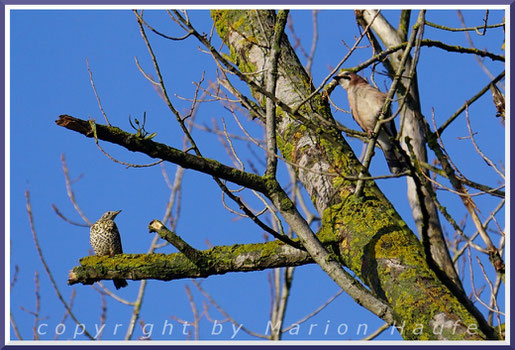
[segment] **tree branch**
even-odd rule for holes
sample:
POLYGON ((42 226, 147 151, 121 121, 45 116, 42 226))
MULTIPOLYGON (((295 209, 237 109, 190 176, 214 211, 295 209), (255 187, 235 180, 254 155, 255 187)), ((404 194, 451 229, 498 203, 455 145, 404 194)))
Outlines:
POLYGON ((273 268, 310 264, 314 262, 307 252, 297 249, 278 241, 266 242, 268 243, 238 244, 227 246, 216 246, 210 249, 196 252, 204 257, 201 264, 195 264, 184 253, 162 254, 125 254, 108 257, 88 256, 80 259, 80 265, 73 268, 69 275, 68 284, 72 285, 77 283, 92 284, 100 280, 120 278, 136 280, 152 279, 166 281, 188 278, 197 278, 223 274, 230 272, 258 271, 273 268))
MULTIPOLYGON (((260 176, 242 171, 222 164, 214 160, 189 154, 178 149, 148 139, 144 139, 124 131, 117 127, 111 127, 95 123, 96 133, 98 139, 119 145, 131 151, 143 153, 153 158, 162 159, 174 163, 183 167, 183 168, 196 170, 210 175, 219 177, 226 180, 248 188, 253 189, 262 193, 266 193, 266 181, 260 176)), ((93 132, 90 122, 67 115, 61 115, 55 124, 85 135, 87 137, 94 137, 93 132)))
MULTIPOLYGON (((284 33, 285 27, 288 17, 289 10, 281 10, 278 15, 272 39, 272 44, 270 54, 267 64, 266 88, 269 93, 275 96, 275 92, 277 83, 279 57, 281 49, 280 43, 284 33)), ((266 146, 267 156, 266 175, 275 177, 277 169, 277 160, 276 155, 277 151, 276 132, 276 105, 271 98, 266 98, 266 146)))

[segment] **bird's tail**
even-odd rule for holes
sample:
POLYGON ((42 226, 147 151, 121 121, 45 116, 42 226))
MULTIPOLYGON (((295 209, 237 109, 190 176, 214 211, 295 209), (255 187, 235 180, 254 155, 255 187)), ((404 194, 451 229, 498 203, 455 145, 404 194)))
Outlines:
POLYGON ((377 139, 377 143, 382 150, 384 154, 387 164, 392 174, 396 174, 400 173, 409 169, 404 156, 403 156, 399 150, 401 150, 399 142, 395 138, 396 132, 394 123, 390 120, 380 131, 377 139))
POLYGON ((383 149, 383 152, 385 156, 386 161, 391 173, 393 174, 397 174, 402 172, 408 169, 408 167, 403 157, 400 153, 400 152, 393 148, 388 148, 390 149, 383 149))
POLYGON ((124 279, 113 279, 114 285, 116 288, 117 289, 121 289, 119 288, 126 287, 128 285, 126 280, 124 279))
POLYGON ((403 155, 399 152, 400 146, 398 142, 386 132, 382 130, 379 135, 377 142, 383 152, 388 166, 392 174, 397 174, 402 172, 408 169, 407 164, 403 155))

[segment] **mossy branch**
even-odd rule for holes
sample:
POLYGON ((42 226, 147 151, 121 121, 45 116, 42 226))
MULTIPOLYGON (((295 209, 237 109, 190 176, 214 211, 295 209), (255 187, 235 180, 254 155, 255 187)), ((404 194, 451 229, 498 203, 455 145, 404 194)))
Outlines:
POLYGON ((196 264, 183 253, 165 254, 122 254, 111 257, 88 256, 80 259, 80 265, 73 268, 69 275, 68 284, 72 285, 79 283, 87 285, 101 280, 119 278, 135 280, 152 279, 166 281, 188 278, 198 278, 224 274, 230 272, 239 272, 258 271, 272 268, 296 266, 314 263, 312 259, 307 252, 297 249, 278 241, 266 242, 268 243, 238 244, 227 246, 216 246, 210 249, 196 252, 203 257, 201 266, 196 264))

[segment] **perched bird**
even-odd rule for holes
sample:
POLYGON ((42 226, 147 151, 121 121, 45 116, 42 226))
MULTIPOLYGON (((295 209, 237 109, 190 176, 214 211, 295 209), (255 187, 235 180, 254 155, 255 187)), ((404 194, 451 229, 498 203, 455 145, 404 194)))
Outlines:
MULTIPOLYGON (((97 256, 113 256, 117 254, 123 254, 122 246, 119 231, 115 222, 114 219, 122 210, 116 211, 108 211, 102 215, 100 219, 91 226, 90 231, 90 243, 97 256)), ((128 286, 125 279, 112 279, 116 288, 117 289, 128 286)))
MULTIPOLYGON (((370 85, 366 80, 354 73, 347 71, 333 77, 347 92, 350 107, 354 118, 361 128, 371 136, 385 101, 386 95, 376 88, 370 85)), ((402 156, 394 145, 397 132, 395 126, 395 122, 393 120, 383 123, 378 135, 377 142, 382 150, 391 173, 394 174, 401 172, 407 168, 406 163, 402 156)), ((387 118, 391 116, 391 110, 383 117, 387 118)))

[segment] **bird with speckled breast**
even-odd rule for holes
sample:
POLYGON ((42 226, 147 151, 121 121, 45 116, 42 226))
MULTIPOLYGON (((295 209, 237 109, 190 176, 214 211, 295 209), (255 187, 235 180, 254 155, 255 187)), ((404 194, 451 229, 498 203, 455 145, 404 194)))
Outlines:
MULTIPOLYGON (((90 243, 97 256, 113 256, 117 254, 123 254, 120 234, 116 224, 114 221, 115 217, 122 211, 120 210, 116 211, 108 211, 102 215, 103 216, 90 227, 90 243)), ((117 290, 128 285, 125 279, 113 279, 114 284, 117 290)))

